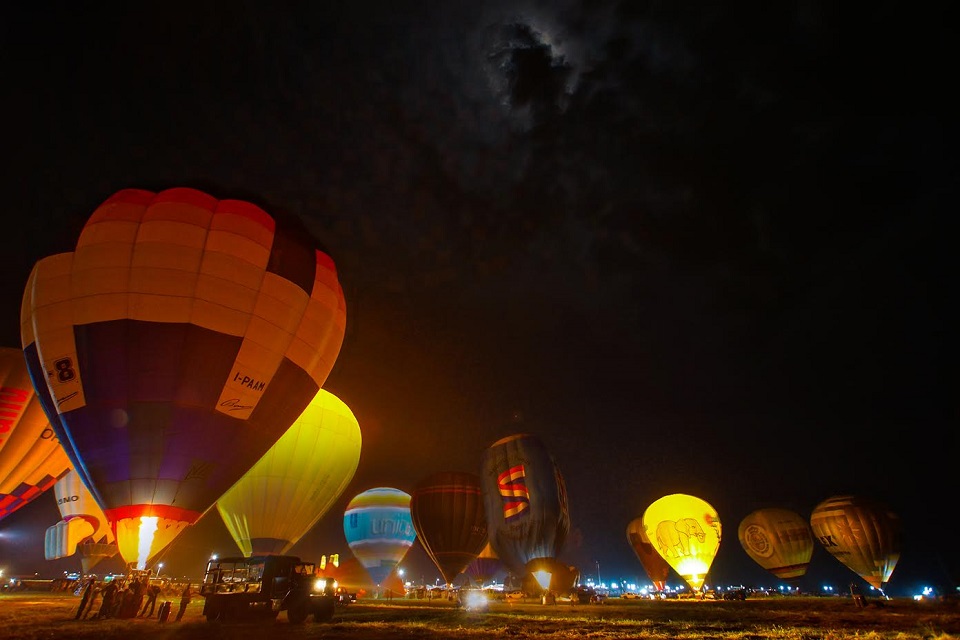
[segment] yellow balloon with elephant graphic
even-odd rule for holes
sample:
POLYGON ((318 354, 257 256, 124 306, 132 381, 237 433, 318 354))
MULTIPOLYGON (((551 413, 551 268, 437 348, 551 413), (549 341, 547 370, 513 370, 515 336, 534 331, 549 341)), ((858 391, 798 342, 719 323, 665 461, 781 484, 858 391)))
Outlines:
POLYGON ((646 535, 657 551, 676 572, 683 578, 693 591, 697 592, 701 590, 720 545, 721 537, 721 524, 717 512, 709 503, 695 496, 678 493, 664 496, 652 503, 643 514, 642 521, 646 535))

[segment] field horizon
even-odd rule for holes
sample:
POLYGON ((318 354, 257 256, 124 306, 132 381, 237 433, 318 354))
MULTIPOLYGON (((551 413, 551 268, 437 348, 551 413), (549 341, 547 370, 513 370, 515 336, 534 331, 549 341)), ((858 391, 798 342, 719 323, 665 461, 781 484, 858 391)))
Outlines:
POLYGON ((74 620, 80 598, 71 594, 40 592, 19 592, 0 594, 0 639, 43 640, 63 638, 121 640, 201 639, 259 640, 264 637, 384 640, 436 640, 444 638, 538 640, 569 638, 728 640, 758 640, 764 638, 799 640, 830 640, 849 638, 877 640, 946 640, 960 637, 960 608, 955 601, 915 601, 908 599, 877 601, 861 610, 847 597, 770 597, 733 601, 692 600, 664 601, 611 599, 602 604, 568 604, 544 605, 532 598, 517 602, 495 602, 484 612, 467 612, 446 601, 412 600, 364 600, 338 608, 331 623, 289 624, 284 613, 266 622, 210 623, 202 615, 203 599, 198 597, 191 602, 182 621, 161 623, 154 619, 74 620))

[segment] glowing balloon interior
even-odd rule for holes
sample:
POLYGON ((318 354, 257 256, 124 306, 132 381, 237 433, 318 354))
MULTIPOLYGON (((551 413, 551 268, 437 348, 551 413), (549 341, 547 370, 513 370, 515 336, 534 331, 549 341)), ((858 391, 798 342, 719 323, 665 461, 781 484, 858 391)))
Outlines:
POLYGON ((875 588, 882 591, 883 586, 888 582, 899 560, 901 551, 901 522, 899 516, 880 502, 863 496, 849 495, 839 495, 828 498, 816 506, 811 514, 810 525, 814 535, 829 553, 875 588))
POLYGON ((685 494, 672 494, 660 498, 649 506, 642 517, 643 525, 647 536, 658 552, 694 591, 700 591, 719 548, 721 537, 721 524, 716 510, 707 502, 697 497, 685 494))
POLYGON ((367 571, 375 584, 380 586, 401 561, 416 539, 416 532, 412 522, 410 507, 411 495, 396 488, 378 487, 361 492, 349 502, 345 511, 343 525, 347 543, 354 555, 367 571))
POLYGON ((230 489, 217 502, 217 509, 232 537, 244 555, 284 554, 314 526, 340 496, 353 477, 359 462, 361 450, 361 432, 357 419, 347 405, 331 393, 321 389, 302 414, 270 450, 230 489))
POLYGON ((339 353, 345 326, 345 303, 332 259, 316 248, 298 221, 276 218, 250 202, 218 199, 195 189, 176 188, 155 193, 137 189, 120 190, 100 205, 84 225, 73 252, 49 256, 35 264, 25 288, 21 311, 21 342, 34 388, 73 466, 111 521, 124 561, 142 568, 187 526, 196 522, 282 435, 322 387, 339 353))

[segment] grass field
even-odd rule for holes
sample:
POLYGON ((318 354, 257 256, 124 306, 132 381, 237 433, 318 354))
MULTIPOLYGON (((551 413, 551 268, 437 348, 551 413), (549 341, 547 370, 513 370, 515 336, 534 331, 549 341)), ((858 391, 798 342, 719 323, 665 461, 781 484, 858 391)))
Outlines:
POLYGON ((865 640, 943 640, 960 638, 960 609, 955 602, 944 603, 892 600, 879 607, 856 608, 849 598, 764 598, 741 601, 689 601, 609 600, 603 604, 543 605, 537 601, 497 602, 484 612, 466 612, 445 601, 394 600, 390 601, 361 601, 338 609, 332 623, 291 625, 282 613, 276 621, 253 623, 211 623, 202 616, 203 600, 195 597, 182 621, 159 623, 156 619, 100 620, 73 620, 80 598, 69 594, 41 592, 21 592, 0 595, 0 638, 23 640, 71 639, 142 640, 176 639, 271 640, 305 638, 376 640, 446 639, 489 640, 508 638, 512 640, 601 639, 758 640, 768 638, 796 640, 827 640, 850 638, 865 640))

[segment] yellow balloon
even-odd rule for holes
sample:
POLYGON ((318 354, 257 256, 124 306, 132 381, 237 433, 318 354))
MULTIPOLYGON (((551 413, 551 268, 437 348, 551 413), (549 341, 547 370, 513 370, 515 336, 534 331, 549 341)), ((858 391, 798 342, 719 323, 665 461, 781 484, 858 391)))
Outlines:
POLYGON ((348 406, 333 394, 321 388, 314 399, 281 438, 240 480, 217 501, 216 506, 229 532, 245 556, 286 553, 316 524, 340 496, 352 479, 359 463, 362 438, 358 421, 348 406))
POLYGON ((678 493, 661 497, 648 507, 641 518, 647 536, 658 552, 677 573, 685 580, 692 590, 700 591, 719 548, 721 537, 721 524, 716 510, 707 502, 697 497, 678 493))

